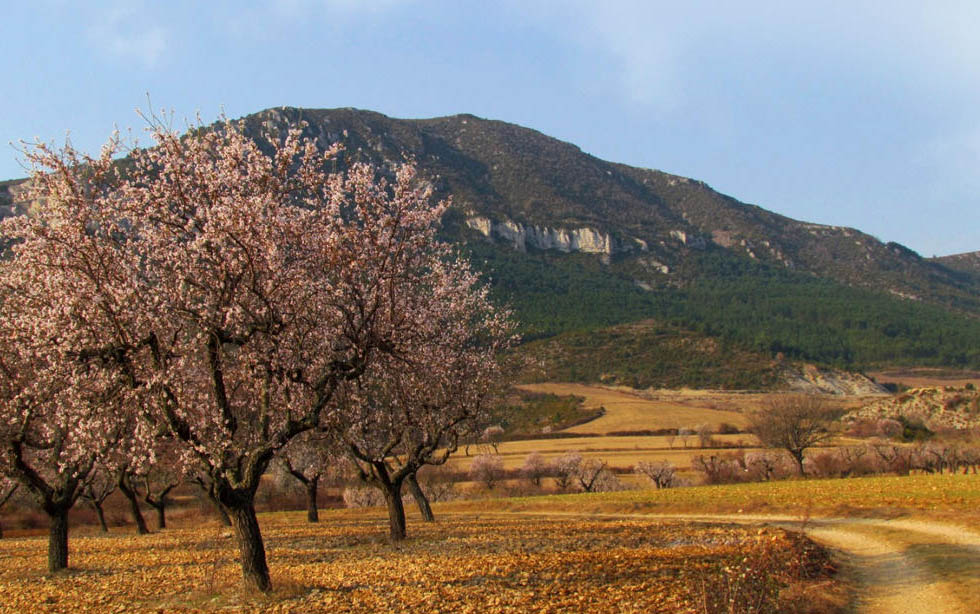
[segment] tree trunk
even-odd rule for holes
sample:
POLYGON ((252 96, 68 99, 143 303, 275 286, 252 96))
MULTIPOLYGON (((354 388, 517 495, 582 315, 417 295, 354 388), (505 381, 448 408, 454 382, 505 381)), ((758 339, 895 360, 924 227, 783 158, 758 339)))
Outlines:
POLYGON ((271 583, 264 547, 252 500, 227 510, 236 534, 240 555, 244 582, 247 587, 262 592, 267 592, 271 590, 271 583))
POLYGON ((66 507, 49 510, 49 537, 48 560, 48 570, 52 573, 66 569, 68 565, 68 511, 66 507))
POLYGON ((103 507, 101 503, 97 503, 94 501, 92 501, 92 506, 96 512, 100 525, 101 531, 105 533, 109 532, 109 530, 105 518, 103 507))
POLYGON ((120 490, 129 501, 131 511, 137 526, 138 535, 144 535, 149 533, 145 520, 141 512, 137 495, 134 489, 130 487, 127 476, 123 472, 120 476, 118 484, 120 490))
POLYGON ((418 483, 416 473, 412 472, 406 477, 406 481, 408 488, 416 502, 424 521, 429 522, 434 522, 435 518, 431 508, 430 502, 418 483))
POLYGON ((233 524, 229 515, 219 504, 215 504, 215 507, 218 513, 221 524, 228 527, 232 527, 233 524))
POLYGON ((798 468, 798 472, 801 477, 805 477, 804 464, 804 453, 801 449, 800 451, 794 450, 790 450, 790 454, 796 463, 798 468))
POLYGON ((383 489, 389 516, 390 539, 393 541, 403 541, 406 537, 406 521, 404 507, 399 485, 393 488, 394 485, 385 485, 383 489))
POLYGON ((153 505, 156 511, 157 515, 157 521, 158 529, 166 529, 165 507, 165 503, 161 500, 158 504, 153 505))
POLYGON ((403 481, 408 473, 399 473, 393 478, 385 461, 375 461, 370 463, 370 476, 369 481, 381 489, 384 496, 389 515, 390 541, 400 541, 406 538, 406 521, 403 501, 401 492, 403 481))
POLYGON ((217 511, 221 524, 225 526, 231 527, 232 523, 228 514, 217 498, 213 482, 208 482, 207 486, 204 480, 197 478, 195 482, 213 505, 213 508, 217 511))
POLYGON ((2 525, 0 525, 0 539, 3 539, 3 532, 2 525))
POLYGON ((307 492, 307 520, 311 523, 317 523, 319 519, 317 506, 318 486, 319 477, 315 477, 308 480, 305 484, 307 492))

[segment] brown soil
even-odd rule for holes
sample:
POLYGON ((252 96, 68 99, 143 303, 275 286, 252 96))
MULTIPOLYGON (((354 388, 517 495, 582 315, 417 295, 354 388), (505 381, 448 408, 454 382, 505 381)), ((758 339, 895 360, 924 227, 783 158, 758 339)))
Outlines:
POLYGON ((696 521, 772 525, 805 531, 813 540, 830 548, 836 553, 844 579, 854 586, 855 595, 851 610, 856 614, 968 614, 977 612, 980 592, 980 533, 964 527, 932 520, 854 518, 798 518, 774 516, 732 515, 668 515, 602 514, 611 517, 685 519, 696 521))

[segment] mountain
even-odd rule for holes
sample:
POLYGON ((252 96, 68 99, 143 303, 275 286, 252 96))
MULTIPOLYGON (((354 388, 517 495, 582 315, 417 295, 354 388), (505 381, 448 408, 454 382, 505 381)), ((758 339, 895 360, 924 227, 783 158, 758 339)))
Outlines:
MULTIPOLYGON (((445 221, 445 237, 458 243, 486 273, 499 297, 514 306, 528 340, 568 338, 578 346, 587 331, 609 338, 609 327, 651 320, 706 338, 721 340, 722 347, 757 352, 767 360, 775 357, 852 367, 886 364, 933 364, 980 367, 980 278, 977 261, 955 257, 928 260, 897 243, 885 243, 855 229, 800 222, 718 193, 701 181, 605 161, 582 152, 578 147, 516 125, 466 115, 418 120, 394 119, 374 112, 351 109, 315 110, 282 107, 244 117, 245 129, 261 142, 263 134, 298 125, 324 145, 340 141, 345 147, 335 163, 338 168, 357 159, 389 168, 393 162, 414 161, 441 197, 452 197, 453 206, 445 221)), ((0 212, 9 211, 16 199, 17 182, 0 182, 0 212)))
POLYGON ((980 279, 980 251, 951 255, 932 259, 932 261, 948 269, 974 276, 975 279, 980 279))

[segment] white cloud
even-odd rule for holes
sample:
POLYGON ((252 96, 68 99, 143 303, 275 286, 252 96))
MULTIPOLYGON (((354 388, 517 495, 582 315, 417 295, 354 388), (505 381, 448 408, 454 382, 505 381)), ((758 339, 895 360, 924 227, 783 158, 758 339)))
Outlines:
POLYGON ((148 68, 156 67, 168 50, 170 37, 169 32, 163 25, 145 22, 150 11, 141 11, 138 6, 129 4, 112 7, 97 17, 99 19, 88 28, 88 36, 94 46, 106 54, 127 61, 131 61, 148 68))
POLYGON ((742 63, 747 70, 783 70, 799 58, 836 65, 838 70, 883 72, 910 87, 927 80, 959 79, 966 88, 980 83, 980 38, 975 34, 980 25, 980 4, 948 2, 923 3, 898 1, 884 5, 879 2, 856 0, 810 4, 775 2, 677 2, 646 0, 572 0, 532 2, 510 0, 506 6, 521 19, 544 24, 553 35, 605 59, 624 101, 663 110, 676 109, 698 93, 687 91, 689 83, 702 81, 715 63, 742 63))

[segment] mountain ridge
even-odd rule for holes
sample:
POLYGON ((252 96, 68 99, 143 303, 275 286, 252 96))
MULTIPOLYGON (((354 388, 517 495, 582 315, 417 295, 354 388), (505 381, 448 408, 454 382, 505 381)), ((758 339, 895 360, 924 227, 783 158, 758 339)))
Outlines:
MULTIPOLYGON (((354 161, 368 161, 389 174, 397 163, 414 162, 440 198, 451 197, 453 204, 444 220, 444 238, 457 242, 491 281, 495 294, 515 305, 529 339, 593 330, 654 318, 773 356, 840 366, 920 363, 980 367, 980 263, 965 254, 928 260, 898 243, 885 243, 857 229, 799 221, 715 191, 704 181, 603 160, 530 128, 464 114, 426 119, 395 119, 374 111, 277 107, 241 118, 245 131, 262 145, 267 136, 297 126, 323 147, 340 142, 344 148, 331 164, 335 171, 354 161)), ((0 181, 0 215, 24 209, 17 197, 23 180, 0 181)))
POLYGON ((416 161, 442 195, 453 195, 455 208, 467 218, 487 219, 492 230, 483 237, 513 240, 512 235, 535 227, 566 232, 588 229, 606 237, 605 242, 637 257, 644 252, 651 265, 640 281, 652 286, 689 281, 670 277, 690 249, 715 247, 757 260, 914 300, 926 300, 980 314, 980 283, 970 275, 940 259, 926 260, 913 250, 894 242, 883 242, 857 229, 799 221, 717 192, 704 182, 660 171, 605 161, 586 153, 573 144, 554 139, 532 129, 466 114, 419 120, 401 120, 355 109, 321 110, 288 108, 266 110, 245 118, 245 122, 286 125, 307 120, 309 134, 327 142, 345 142, 347 157, 366 158, 375 163, 400 159, 416 161), (497 233, 495 227, 516 229, 497 233))

